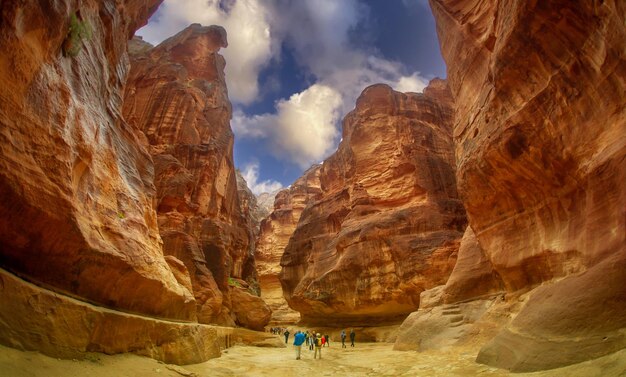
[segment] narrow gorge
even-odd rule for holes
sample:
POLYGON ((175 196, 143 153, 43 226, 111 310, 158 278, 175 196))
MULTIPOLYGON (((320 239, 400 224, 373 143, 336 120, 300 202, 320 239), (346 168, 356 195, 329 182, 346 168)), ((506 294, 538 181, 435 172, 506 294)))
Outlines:
MULTIPOLYGON (((259 45, 242 45, 239 29, 231 39, 223 26, 186 23, 154 46, 135 33, 172 4, 161 0, 44 0, 37 2, 7 1, 0 3, 0 341, 0 373, 29 364, 2 358, 11 348, 84 364, 95 354, 135 353, 167 364, 169 372, 190 375, 237 375, 236 368, 250 362, 253 375, 269 375, 281 356, 210 369, 201 365, 228 352, 229 359, 253 346, 292 358, 291 341, 269 332, 269 327, 322 331, 333 339, 324 360, 338 376, 351 374, 336 363, 340 330, 356 328, 358 342, 376 342, 402 360, 442 354, 463 361, 467 371, 440 375, 471 376, 478 367, 489 376, 546 371, 545 376, 563 376, 589 365, 601 376, 619 376, 626 339, 626 5, 619 0, 539 1, 428 0, 448 78, 431 78, 420 93, 381 83, 362 85, 343 115, 335 103, 333 116, 342 119, 333 149, 288 186, 271 192, 237 160, 236 137, 272 137, 275 148, 293 132, 318 137, 299 122, 288 135, 268 133, 268 124, 284 122, 281 117, 251 116, 258 128, 244 128, 244 110, 263 106, 259 101, 242 104, 241 90, 226 79, 250 74, 230 57, 251 55, 259 45), (172 365, 195 365, 187 372, 172 365)), ((332 90, 313 101, 303 93, 275 103, 280 112, 303 115, 306 102, 333 103, 332 90)), ((242 15, 234 2, 218 2, 219 14, 242 15)), ((257 89, 258 96, 285 88, 268 84, 257 89)), ((378 365, 359 375, 385 375, 378 365)), ((264 31, 273 38, 287 32, 280 28, 264 31)), ((407 364, 402 376, 420 373, 407 364)), ((296 375, 292 365, 276 375, 296 375)), ((266 64, 286 64, 280 56, 266 64)), ((371 56, 368 65, 384 65, 371 56)))

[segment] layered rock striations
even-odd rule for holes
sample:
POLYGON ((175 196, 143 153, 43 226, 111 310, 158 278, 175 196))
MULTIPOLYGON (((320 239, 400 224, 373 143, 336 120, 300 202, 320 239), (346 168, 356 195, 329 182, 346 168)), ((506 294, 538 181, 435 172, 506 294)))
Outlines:
POLYGON ((241 173, 237 168, 236 173, 237 190, 242 213, 249 223, 250 230, 254 235, 255 240, 259 231, 260 224, 263 218, 269 214, 260 208, 257 202, 257 198, 248 186, 248 184, 241 174, 241 173))
POLYGON ((224 75, 225 60, 217 51, 227 45, 225 29, 217 26, 203 27, 195 23, 152 49, 147 49, 140 43, 136 43, 131 59, 131 71, 125 93, 124 114, 150 152, 154 161, 158 221, 164 253, 180 261, 191 277, 191 287, 196 300, 197 316, 200 322, 228 325, 238 324, 261 329, 269 319, 270 311, 259 297, 244 290, 256 281, 251 224, 245 214, 247 207, 240 206, 233 156, 233 135, 230 127, 231 105, 228 99, 224 75), (253 323, 236 313, 245 313, 254 307, 263 313, 253 323), (240 291, 235 294, 239 299, 231 300, 231 291, 240 291))
POLYGON ((467 211, 470 224, 485 255, 508 292, 524 292, 543 284, 533 292, 517 317, 480 352, 478 361, 517 371, 527 371, 551 368, 599 356, 626 347, 626 338, 623 319, 626 315, 626 215, 626 112, 626 65, 624 60, 626 4, 619 1, 514 1, 508 3, 472 0, 431 0, 451 88, 456 104, 456 120, 454 126, 459 191, 467 211))
POLYGON ((320 175, 322 165, 315 165, 308 170, 288 188, 280 191, 275 196, 273 211, 261 222, 255 257, 257 262, 258 272, 262 295, 261 296, 268 304, 272 310, 271 324, 278 324, 283 325, 297 323, 301 316, 289 307, 284 297, 279 279, 281 258, 288 243, 295 230, 304 208, 309 204, 321 198, 320 175))
POLYGON ((0 60, 0 266, 34 282, 97 304, 127 311, 183 320, 196 320, 195 301, 187 287, 176 280, 176 273, 162 254, 153 200, 155 196, 153 164, 149 155, 137 142, 135 134, 122 117, 122 91, 128 68, 126 42, 138 27, 145 23, 160 1, 126 1, 122 7, 115 1, 86 1, 79 4, 73 1, 41 1, 37 2, 4 2, 1 7, 0 42, 3 51, 0 60), (78 21, 91 30, 91 37, 71 37, 70 26, 78 21), (64 46, 68 40, 82 49, 64 57, 64 46))
POLYGON ((422 94, 396 92, 386 85, 376 85, 366 88, 357 101, 356 108, 344 118, 343 139, 336 153, 324 161, 320 171, 321 197, 306 207, 281 259, 281 283, 289 305, 300 312, 305 323, 342 324, 371 324, 400 320, 419 306, 420 294, 424 290, 444 283, 453 268, 460 240, 466 227, 465 212, 457 195, 451 126, 453 121, 452 97, 445 81, 434 79, 422 94))

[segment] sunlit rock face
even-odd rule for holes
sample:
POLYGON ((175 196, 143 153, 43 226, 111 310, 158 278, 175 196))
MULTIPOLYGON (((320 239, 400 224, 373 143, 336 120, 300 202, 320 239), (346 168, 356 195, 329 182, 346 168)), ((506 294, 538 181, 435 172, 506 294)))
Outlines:
POLYGON ((298 322, 300 318, 299 313, 290 308, 285 300, 279 278, 281 258, 288 243, 295 230, 303 210, 310 203, 320 199, 322 193, 320 185, 320 177, 321 165, 315 165, 308 170, 288 188, 277 193, 274 202, 274 208, 270 215, 262 221, 255 254, 261 287, 261 296, 268 304, 272 310, 271 324, 292 324, 298 322))
POLYGON ((431 0, 451 88, 456 104, 454 131, 459 191, 467 211, 470 224, 485 255, 509 292, 525 291, 542 284, 531 296, 517 318, 480 352, 478 361, 517 371, 527 371, 551 368, 592 358, 626 347, 625 323, 626 311, 626 188, 626 96, 624 47, 626 43, 625 15, 626 5, 623 1, 525 1, 431 0))
POLYGON ((281 283, 289 305, 300 312, 304 323, 343 324, 373 324, 399 320, 418 307, 420 294, 423 290, 445 283, 454 265, 460 240, 466 225, 465 212, 457 196, 451 128, 453 119, 452 99, 445 80, 434 79, 422 94, 395 92, 387 85, 376 85, 366 88, 357 101, 356 108, 345 117, 343 124, 343 139, 336 153, 324 161, 320 171, 321 197, 306 207, 281 259, 281 283))
MULTIPOLYGON (((181 261, 188 270, 197 306, 198 321, 232 326, 238 322, 234 308, 240 301, 231 301, 230 292, 242 285, 233 283, 233 278, 252 283, 256 278, 251 240, 252 236, 250 225, 240 205, 233 159, 233 135, 230 127, 231 105, 228 99, 224 75, 225 60, 217 51, 227 45, 225 30, 218 26, 204 27, 194 24, 150 50, 138 40, 133 46, 129 81, 125 91, 124 114, 154 159, 158 223, 163 243, 163 252, 181 261)), ((242 291, 260 306, 265 306, 261 299, 242 291)))
POLYGON ((492 295, 503 292, 504 288, 500 277, 494 269, 477 240, 473 230, 468 226, 461 241, 456 264, 441 293, 441 297, 442 303, 455 303, 471 299, 479 298, 492 295))
POLYGON ((162 254, 153 201, 155 197, 153 165, 150 156, 138 143, 132 129, 121 117, 123 85, 128 71, 127 40, 150 16, 160 1, 106 1, 53 1, 3 2, 0 26, 0 135, 0 266, 37 283, 100 305, 148 315, 187 320, 195 320, 195 301, 188 289, 176 279, 176 275, 162 254), (91 37, 73 40, 74 44, 82 47, 74 57, 63 55, 63 44, 69 34, 72 13, 91 30, 91 37))

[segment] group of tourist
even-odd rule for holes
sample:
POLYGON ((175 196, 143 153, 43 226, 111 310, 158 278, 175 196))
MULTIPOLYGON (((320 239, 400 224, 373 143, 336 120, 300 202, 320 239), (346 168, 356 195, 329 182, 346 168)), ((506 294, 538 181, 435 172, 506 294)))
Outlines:
POLYGON ((275 335, 282 335, 286 332, 288 332, 289 331, 285 328, 279 327, 271 327, 268 331, 275 335))
MULTIPOLYGON (((299 330, 295 332, 293 344, 295 348, 296 356, 296 360, 301 360, 301 350, 303 345, 306 345, 310 351, 314 351, 314 358, 315 360, 319 354, 319 359, 323 358, 321 352, 323 347, 330 347, 330 338, 327 334, 322 336, 319 332, 311 331, 301 331, 299 330)), ((346 348, 345 342, 346 338, 346 332, 344 328, 341 333, 342 348, 346 348)), ((351 347, 354 347, 355 335, 354 329, 351 329, 350 333, 351 347)), ((285 342, 288 342, 289 330, 284 331, 285 337, 285 342)))

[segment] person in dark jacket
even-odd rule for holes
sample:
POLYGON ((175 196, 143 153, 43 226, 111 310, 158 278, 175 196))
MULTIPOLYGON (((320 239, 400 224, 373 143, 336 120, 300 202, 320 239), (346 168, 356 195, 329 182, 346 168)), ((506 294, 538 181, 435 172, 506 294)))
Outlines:
POLYGON ((350 333, 351 347, 354 347, 355 335, 354 329, 351 329, 350 333))
POLYGON ((287 330, 284 332, 285 342, 287 345, 288 343, 288 338, 290 333, 289 330, 287 330))

